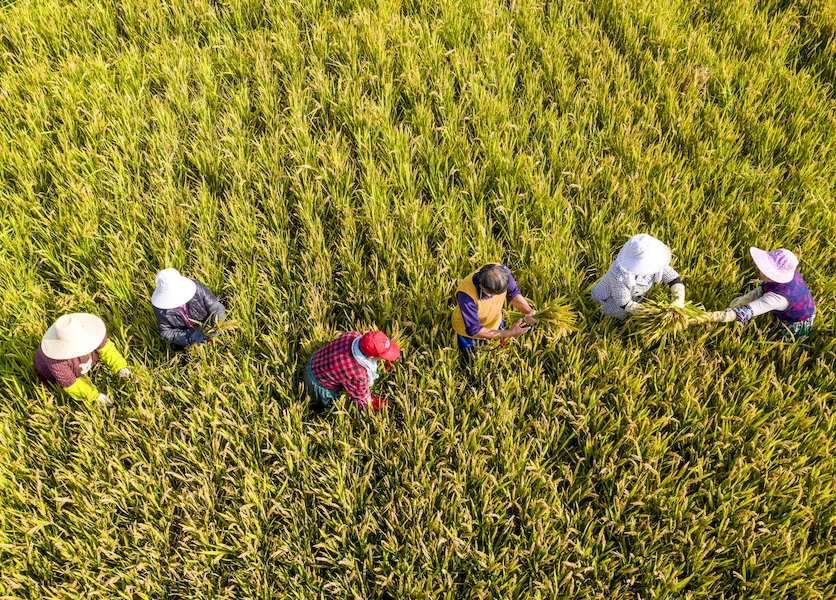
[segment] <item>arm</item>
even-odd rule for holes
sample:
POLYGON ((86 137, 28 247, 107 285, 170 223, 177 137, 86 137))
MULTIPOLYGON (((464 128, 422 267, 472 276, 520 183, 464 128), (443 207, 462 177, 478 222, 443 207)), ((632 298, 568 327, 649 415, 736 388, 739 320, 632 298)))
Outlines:
POLYGON ((99 357, 109 366, 113 373, 119 373, 119 371, 127 367, 127 363, 125 359, 113 343, 113 342, 105 338, 105 344, 98 349, 99 357))
POLYGON ((364 375, 363 376, 350 378, 343 383, 344 388, 350 397, 355 401, 359 408, 365 408, 372 403, 372 396, 369 387, 368 377, 364 375))
POLYGON ((526 315, 525 320, 527 324, 531 324, 535 321, 531 315, 535 311, 530 305, 525 297, 521 294, 517 294, 511 299, 510 304, 515 308, 526 315))
POLYGON ((737 321, 745 322, 755 317, 765 313, 777 310, 786 310, 789 306, 789 300, 783 296, 773 292, 769 292, 747 304, 730 309, 735 313, 737 321))
POLYGON ((470 337, 478 339, 501 339, 518 337, 528 332, 531 328, 523 326, 523 320, 521 319, 509 329, 505 330, 495 330, 482 327, 476 334, 470 337))
POLYGON ((98 390, 92 385, 83 379, 79 378, 72 384, 62 389, 71 397, 79 401, 87 401, 91 403, 95 402, 98 398, 99 394, 98 390))
POLYGON ((526 323, 531 324, 536 321, 529 315, 534 312, 532 308, 525 297, 523 297, 519 288, 508 266, 502 265, 508 273, 509 281, 506 296, 512 306, 521 312, 526 313, 526 323))
POLYGON ((192 330, 173 327, 166 316, 165 311, 155 308, 154 311, 159 333, 163 339, 173 344, 181 346, 187 346, 194 343, 205 342, 206 338, 199 329, 192 330))
POLYGON ((738 297, 734 298, 729 304, 729 308, 733 308, 741 306, 759 298, 763 295, 763 289, 761 285, 758 285, 755 289, 748 293, 738 297))
MULTIPOLYGON (((621 281, 610 272, 605 275, 607 279, 607 286, 609 290, 609 295, 616 305, 623 309, 628 306, 633 304, 632 295, 631 291, 626 282, 621 281)), ((622 319, 624 315, 613 315, 622 319)))
POLYGON ((215 295, 205 286, 199 282, 195 281, 196 284, 201 291, 201 302, 203 303, 203 307, 207 315, 207 319, 212 323, 216 322, 223 319, 225 315, 225 308, 215 295))

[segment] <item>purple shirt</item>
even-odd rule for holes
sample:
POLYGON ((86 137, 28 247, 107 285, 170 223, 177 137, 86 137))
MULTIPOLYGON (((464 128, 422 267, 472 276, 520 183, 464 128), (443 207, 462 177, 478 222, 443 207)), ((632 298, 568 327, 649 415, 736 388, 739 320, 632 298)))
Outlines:
MULTIPOLYGON (((463 292, 458 292, 456 296, 457 302, 461 312, 466 332, 470 336, 477 334, 483 327, 479 320, 477 306, 475 301, 470 296, 463 292)), ((509 276, 509 282, 507 290, 507 299, 510 300, 521 293, 508 267, 502 264, 509 276)), ((491 296, 483 292, 479 283, 478 273, 473 275, 472 281, 476 289, 477 294, 480 299, 490 298, 491 296)))

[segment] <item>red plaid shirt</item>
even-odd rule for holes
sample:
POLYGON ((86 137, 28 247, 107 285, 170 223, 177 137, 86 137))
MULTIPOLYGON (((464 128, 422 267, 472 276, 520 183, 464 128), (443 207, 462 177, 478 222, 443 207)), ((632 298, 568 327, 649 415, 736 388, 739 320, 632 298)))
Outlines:
POLYGON ((371 400, 368 375, 365 368, 354 358, 351 348, 354 341, 363 334, 353 331, 341 334, 336 339, 314 352, 311 365, 313 376, 323 386, 334 391, 345 389, 348 394, 361 408, 365 408, 371 400))
POLYGON ((106 335, 101 344, 92 353, 79 357, 68 359, 51 359, 44 354, 40 345, 37 350, 34 359, 34 370, 39 379, 46 383, 55 383, 65 388, 73 384, 83 374, 81 366, 91 360, 91 368, 98 362, 99 356, 97 350, 102 348, 107 342, 106 335))

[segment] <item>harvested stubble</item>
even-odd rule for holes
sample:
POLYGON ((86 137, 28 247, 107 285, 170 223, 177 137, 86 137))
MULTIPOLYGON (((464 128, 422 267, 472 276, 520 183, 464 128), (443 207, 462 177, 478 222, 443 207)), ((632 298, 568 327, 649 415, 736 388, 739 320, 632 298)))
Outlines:
POLYGON ((661 340, 669 335, 683 331, 696 320, 703 319, 709 314, 702 305, 691 302, 686 302, 684 307, 680 308, 665 302, 646 300, 640 306, 639 310, 632 315, 632 320, 635 325, 636 334, 644 338, 651 343, 661 340))
MULTIPOLYGON (((540 309, 535 309, 534 316, 538 324, 542 324, 548 326, 550 331, 560 337, 568 334, 572 332, 578 331, 578 313, 565 297, 560 297, 546 304, 540 309)), ((525 313, 515 310, 511 310, 507 312, 507 322, 512 324, 525 317, 525 313)))

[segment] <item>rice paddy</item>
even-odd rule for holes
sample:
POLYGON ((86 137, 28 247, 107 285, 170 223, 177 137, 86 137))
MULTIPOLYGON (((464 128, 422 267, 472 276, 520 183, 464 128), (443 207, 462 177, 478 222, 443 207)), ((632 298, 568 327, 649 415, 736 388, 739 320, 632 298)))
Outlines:
POLYGON ((312 0, 265 2, 106 0, 0 1, 0 441, 0 598, 321 598, 826 599, 836 597, 836 449, 834 308, 836 256, 836 5, 830 0, 701 2, 677 0, 516 1, 312 0), (770 318, 678 330, 667 344, 649 344, 635 323, 598 319, 589 292, 630 234, 648 232, 670 245, 690 302, 718 311, 753 285, 748 246, 791 248, 819 306, 811 336, 803 342, 777 342, 770 318), (560 299, 579 316, 571 336, 547 324, 461 365, 449 321, 457 281, 486 262, 504 262, 527 298, 560 299), (402 357, 372 390, 390 403, 384 412, 361 411, 343 396, 321 417, 308 410, 299 377, 310 352, 343 331, 380 327, 402 344, 402 357), (61 313, 90 311, 100 315, 134 371, 132 383, 95 368, 91 379, 116 407, 87 406, 37 382, 30 363, 43 333, 61 313), (169 266, 201 281, 220 298, 237 328, 183 353, 171 348, 156 333, 150 302, 156 272, 169 266))

